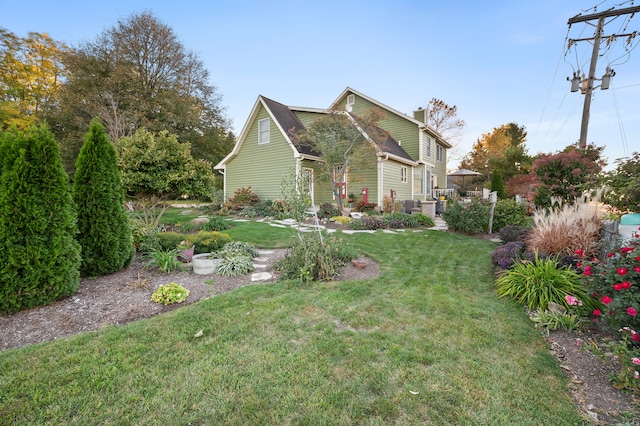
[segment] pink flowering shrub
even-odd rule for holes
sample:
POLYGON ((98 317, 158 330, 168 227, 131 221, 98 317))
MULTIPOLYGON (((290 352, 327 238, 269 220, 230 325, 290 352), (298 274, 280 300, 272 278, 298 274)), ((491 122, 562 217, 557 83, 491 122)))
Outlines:
MULTIPOLYGON (((594 311, 595 317, 605 317, 615 328, 630 327, 636 330, 640 330, 640 273, 640 234, 636 234, 634 238, 608 253, 605 261, 580 259, 583 277, 590 291, 603 305, 599 310, 594 311)), ((576 253, 579 257, 585 255, 579 249, 576 253)))

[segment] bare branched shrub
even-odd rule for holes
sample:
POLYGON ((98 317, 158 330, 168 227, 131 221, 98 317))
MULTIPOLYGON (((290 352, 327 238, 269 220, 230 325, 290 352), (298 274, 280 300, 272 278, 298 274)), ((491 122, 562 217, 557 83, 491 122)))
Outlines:
POLYGON ((598 208, 598 202, 600 198, 600 192, 591 198, 586 196, 580 197, 572 204, 562 204, 554 209, 535 209, 534 214, 534 227, 526 238, 527 250, 532 251, 536 250, 547 255, 569 256, 574 254, 576 250, 584 250, 585 255, 590 256, 597 255, 600 242, 600 233, 602 226, 602 220, 598 208))

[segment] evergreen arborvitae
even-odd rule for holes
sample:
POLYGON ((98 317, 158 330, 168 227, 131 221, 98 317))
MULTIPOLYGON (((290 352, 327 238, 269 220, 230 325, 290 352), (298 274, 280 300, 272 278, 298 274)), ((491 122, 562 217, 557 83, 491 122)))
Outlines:
POLYGON ((26 132, 8 131, 0 136, 0 152, 2 156, 0 170, 0 312, 15 312, 22 309, 46 304, 74 293, 79 284, 80 246, 75 240, 76 228, 76 216, 67 175, 63 169, 58 146, 51 133, 45 126, 38 126, 26 132))
POLYGON ((499 173, 495 172, 492 176, 491 185, 491 191, 496 191, 499 199, 506 199, 507 196, 505 187, 503 181, 502 177, 499 173))
POLYGON ((93 119, 76 163, 76 169, 72 191, 78 214, 78 241, 82 247, 82 262, 80 270, 83 275, 88 276, 104 275, 121 270, 129 265, 135 253, 128 216, 124 206, 124 192, 121 184, 115 149, 106 134, 102 125, 98 119, 93 119))

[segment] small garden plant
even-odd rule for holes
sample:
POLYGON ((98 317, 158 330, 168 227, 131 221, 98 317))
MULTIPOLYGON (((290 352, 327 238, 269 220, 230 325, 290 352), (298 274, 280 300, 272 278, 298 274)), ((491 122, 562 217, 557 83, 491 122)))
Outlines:
POLYGON ((179 253, 177 249, 171 249, 169 250, 155 250, 150 253, 150 258, 149 265, 157 267, 161 272, 165 273, 169 273, 174 271, 181 267, 182 264, 178 258, 179 253))
POLYGON ((244 255, 253 258, 259 257, 260 253, 259 252, 254 245, 244 242, 238 241, 230 242, 224 245, 220 253, 226 257, 236 255, 244 255))
POLYGON ((225 257, 216 268, 215 271, 218 275, 235 276, 244 275, 255 270, 252 258, 243 254, 235 253, 225 257))
POLYGON ((189 290, 178 284, 174 282, 170 282, 172 283, 162 285, 152 294, 151 299, 153 301, 160 304, 167 305, 175 303, 180 303, 187 299, 189 295, 189 290))

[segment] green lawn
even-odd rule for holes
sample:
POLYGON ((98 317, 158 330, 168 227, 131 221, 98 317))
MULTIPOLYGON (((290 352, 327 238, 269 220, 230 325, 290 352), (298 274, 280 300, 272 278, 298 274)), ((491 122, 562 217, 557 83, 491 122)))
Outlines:
MULTIPOLYGON (((343 236, 381 264, 382 274, 375 280, 317 283, 307 286, 284 283, 246 287, 191 305, 161 316, 45 344, 0 353, 0 424, 142 424, 245 425, 302 424, 308 425, 417 424, 448 425, 570 425, 584 422, 568 396, 566 380, 538 330, 514 302, 497 298, 494 289, 494 275, 489 256, 496 244, 481 240, 437 231, 393 234, 376 233, 343 236), (203 337, 193 337, 201 329, 203 337)), ((269 229, 269 247, 277 246, 292 238, 284 229, 279 243, 269 229)), ((251 224, 234 228, 239 234, 260 224, 251 224)))

